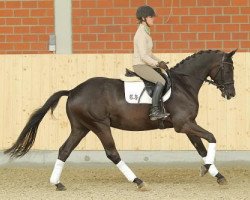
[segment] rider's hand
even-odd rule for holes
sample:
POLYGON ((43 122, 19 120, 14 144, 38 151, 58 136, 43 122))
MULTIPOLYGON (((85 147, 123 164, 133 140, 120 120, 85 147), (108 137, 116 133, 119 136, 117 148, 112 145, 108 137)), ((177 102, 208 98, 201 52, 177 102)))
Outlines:
POLYGON ((168 67, 166 62, 162 61, 160 61, 157 66, 160 68, 165 69, 163 70, 168 70, 168 67))

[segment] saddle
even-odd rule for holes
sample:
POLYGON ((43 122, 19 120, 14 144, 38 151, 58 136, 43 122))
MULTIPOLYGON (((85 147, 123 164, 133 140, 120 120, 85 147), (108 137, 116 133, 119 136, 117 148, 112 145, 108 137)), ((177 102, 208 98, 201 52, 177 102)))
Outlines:
MULTIPOLYGON (((148 96, 152 98, 154 89, 155 88, 155 84, 144 79, 134 72, 126 68, 126 71, 125 76, 128 77, 138 77, 142 80, 144 84, 143 89, 141 92, 140 97, 138 97, 138 102, 140 102, 141 96, 142 98, 144 92, 146 91, 148 96)), ((162 96, 167 96, 167 100, 168 99, 171 93, 171 80, 168 74, 162 73, 161 69, 157 68, 153 69, 157 72, 165 79, 166 83, 164 87, 164 88, 162 96)), ((161 129, 165 129, 164 120, 165 119, 159 119, 158 122, 158 128, 161 129)), ((162 104, 161 108, 162 107, 164 109, 163 103, 164 97, 161 102, 162 104)))
MULTIPOLYGON (((128 77, 135 77, 135 76, 140 78, 143 81, 145 85, 145 89, 149 96, 152 98, 155 85, 155 83, 153 83, 144 79, 134 72, 126 68, 126 71, 125 76, 128 77)), ((166 83, 164 87, 163 93, 162 94, 163 97, 171 87, 171 80, 169 76, 167 74, 163 73, 162 72, 160 68, 155 68, 153 69, 157 72, 165 79, 166 83)))

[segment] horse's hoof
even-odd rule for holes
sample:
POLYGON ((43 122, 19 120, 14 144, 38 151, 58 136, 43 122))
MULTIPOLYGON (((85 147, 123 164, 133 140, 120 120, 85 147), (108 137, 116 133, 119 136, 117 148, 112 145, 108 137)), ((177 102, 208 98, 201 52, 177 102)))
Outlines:
POLYGON ((137 186, 138 190, 143 191, 150 191, 151 190, 149 186, 147 186, 149 185, 144 182, 143 182, 137 186))
POLYGON ((203 177, 208 171, 208 170, 203 164, 200 168, 200 176, 203 177))
POLYGON ((226 179, 224 178, 226 177, 221 177, 223 178, 218 178, 217 181, 218 184, 221 185, 227 185, 228 183, 226 179))
POLYGON ((59 183, 55 185, 56 187, 56 191, 65 191, 66 189, 66 187, 61 183, 59 183))

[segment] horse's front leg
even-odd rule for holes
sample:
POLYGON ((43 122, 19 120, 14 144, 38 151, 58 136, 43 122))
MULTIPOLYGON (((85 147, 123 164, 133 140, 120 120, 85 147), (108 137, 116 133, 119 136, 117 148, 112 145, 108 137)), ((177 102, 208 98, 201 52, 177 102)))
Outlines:
MULTIPOLYGON (((192 135, 187 135, 189 139, 193 145, 196 149, 199 154, 202 158, 205 164, 206 161, 207 151, 202 141, 198 136, 192 135)), ((213 176, 217 177, 217 182, 220 184, 225 184, 226 182, 226 180, 223 175, 218 172, 217 174, 217 169, 213 163, 214 166, 211 167, 204 165, 201 166, 200 175, 200 176, 204 176, 208 171, 213 176), (214 172, 214 173, 211 172, 215 171, 214 172), (209 170, 210 168, 210 171, 209 170)))
POLYGON ((212 176, 217 178, 217 182, 220 184, 226 184, 227 182, 224 176, 221 175, 214 164, 215 157, 216 151, 216 140, 213 134, 204 129, 198 125, 194 122, 188 122, 182 126, 178 126, 178 125, 174 126, 176 131, 179 132, 186 133, 190 140, 204 160, 205 164, 202 168, 201 173, 201 175, 205 175, 208 171, 212 176), (208 141, 209 145, 208 144, 208 149, 206 152, 206 149, 203 144, 201 140, 201 138, 202 138, 208 141))

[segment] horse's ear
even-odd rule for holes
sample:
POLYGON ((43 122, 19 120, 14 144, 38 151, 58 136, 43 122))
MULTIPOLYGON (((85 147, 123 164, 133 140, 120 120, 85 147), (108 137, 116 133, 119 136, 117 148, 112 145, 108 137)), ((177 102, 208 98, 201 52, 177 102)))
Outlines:
POLYGON ((238 49, 239 48, 236 49, 226 55, 228 56, 226 57, 230 58, 235 54, 238 49))

